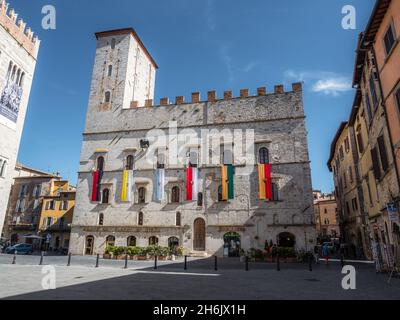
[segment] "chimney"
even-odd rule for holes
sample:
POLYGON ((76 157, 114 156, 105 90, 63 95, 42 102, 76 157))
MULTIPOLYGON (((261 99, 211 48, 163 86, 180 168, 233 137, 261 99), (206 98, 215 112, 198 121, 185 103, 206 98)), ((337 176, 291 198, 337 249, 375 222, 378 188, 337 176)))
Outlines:
POLYGON ((227 100, 232 99, 232 91, 225 91, 224 94, 224 100, 227 100))
POLYGON ((199 92, 195 92, 193 93, 192 94, 192 103, 199 103, 200 101, 200 94, 199 92))
POLYGON ((153 99, 146 99, 145 102, 145 107, 152 107, 153 105, 153 99))
POLYGON ((266 94, 266 87, 261 87, 257 89, 257 92, 258 96, 265 96, 266 94))
POLYGON ((130 106, 131 109, 139 107, 138 106, 138 101, 131 101, 130 106))
POLYGON ((241 89, 240 92, 240 98, 245 98, 249 96, 249 89, 241 89))
POLYGON ((274 93, 277 94, 283 94, 284 92, 284 86, 282 85, 275 85, 274 89, 274 93))
POLYGON ((184 97, 182 96, 177 96, 176 99, 176 103, 174 104, 179 105, 184 104, 184 97))
POLYGON ((292 86, 292 91, 294 92, 298 92, 302 91, 302 83, 300 82, 296 82, 298 83, 293 83, 292 86))
POLYGON ((216 100, 216 91, 208 91, 208 101, 211 102, 215 102, 216 100))
POLYGON ((160 101, 160 106, 165 106, 169 105, 169 98, 167 97, 163 97, 165 98, 161 98, 160 101))

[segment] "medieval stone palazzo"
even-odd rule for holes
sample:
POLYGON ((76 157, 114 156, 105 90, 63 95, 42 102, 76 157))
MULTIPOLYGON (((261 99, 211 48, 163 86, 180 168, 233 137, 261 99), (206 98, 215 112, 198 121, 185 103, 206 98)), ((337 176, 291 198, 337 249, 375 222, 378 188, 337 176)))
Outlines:
POLYGON ((157 243, 162 246, 177 245, 184 247, 188 254, 238 255, 239 249, 264 248, 266 242, 308 250, 315 246, 315 227, 313 213, 313 200, 301 84, 293 84, 292 91, 285 93, 282 85, 276 86, 273 94, 267 93, 265 88, 258 88, 256 96, 250 96, 248 90, 241 90, 240 97, 232 97, 232 92, 226 91, 220 100, 214 91, 208 92, 206 101, 201 100, 199 93, 192 93, 192 102, 186 103, 183 97, 177 97, 174 105, 166 98, 162 98, 159 106, 153 104, 156 64, 132 28, 97 33, 97 47, 81 156, 76 203, 71 235, 70 250, 72 254, 102 254, 108 244, 145 246, 157 243), (184 157, 177 161, 172 152, 174 141, 181 139, 179 135, 189 131, 199 138, 206 129, 211 133, 206 140, 218 138, 220 151, 216 151, 204 141, 186 142, 179 152, 184 157), (268 164, 272 177, 265 180, 271 190, 267 199, 261 195, 259 164, 268 164), (229 197, 224 185, 222 165, 229 167, 229 197), (246 157, 240 157, 237 148, 241 145, 248 151, 246 157), (249 145, 245 132, 252 132, 249 145), (228 135, 235 130, 243 135, 228 135))

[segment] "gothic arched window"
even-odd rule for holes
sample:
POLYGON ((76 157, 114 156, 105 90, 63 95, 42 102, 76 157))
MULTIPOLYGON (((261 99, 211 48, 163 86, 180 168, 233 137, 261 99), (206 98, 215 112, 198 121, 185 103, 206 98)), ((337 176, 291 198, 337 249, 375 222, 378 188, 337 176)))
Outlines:
POLYGON ((222 186, 221 184, 218 188, 218 201, 223 201, 222 190, 222 186))
POLYGON ((111 49, 115 49, 116 44, 116 40, 114 37, 111 41, 111 49))
POLYGON ((266 148, 264 147, 259 149, 259 164, 269 164, 269 150, 266 148))
POLYGON ((97 163, 97 170, 102 171, 104 170, 104 157, 100 156, 99 158, 98 156, 97 163))
POLYGON ((109 202, 109 189, 105 188, 104 190, 103 188, 102 197, 102 203, 104 204, 108 204, 109 202))
POLYGON ((176 226, 181 226, 181 214, 182 213, 178 212, 176 214, 176 226))
POLYGON ((110 91, 106 91, 105 93, 104 102, 106 103, 110 103, 111 99, 111 93, 110 91))
POLYGON ((180 201, 180 191, 179 187, 175 186, 172 189, 171 198, 171 202, 174 203, 179 203, 180 201))
POLYGON ((143 212, 139 212, 138 217, 138 225, 142 226, 143 224, 143 212))
POLYGON ((126 161, 126 170, 133 170, 133 163, 134 159, 132 155, 128 155, 130 156, 127 156, 126 161))
POLYGON ((103 226, 104 222, 104 215, 105 214, 101 213, 99 215, 98 225, 101 226, 103 226))
POLYGON ((146 203, 146 188, 144 187, 140 187, 138 190, 138 202, 139 204, 143 204, 146 203))
POLYGON ((114 66, 110 65, 108 67, 108 72, 107 73, 108 77, 111 77, 112 75, 113 67, 114 66))

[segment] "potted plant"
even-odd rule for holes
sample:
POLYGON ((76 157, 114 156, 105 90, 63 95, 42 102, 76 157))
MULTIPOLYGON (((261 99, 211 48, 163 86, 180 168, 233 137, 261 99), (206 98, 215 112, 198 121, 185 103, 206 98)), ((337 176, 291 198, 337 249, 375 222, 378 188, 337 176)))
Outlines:
POLYGON ((134 246, 130 246, 127 248, 127 252, 128 254, 130 259, 132 260, 137 259, 138 254, 139 256, 140 251, 140 247, 134 246))
POLYGON ((137 260, 147 260, 147 248, 143 247, 138 247, 137 256, 137 260))
POLYGON ((162 261, 167 260, 168 256, 170 256, 170 252, 171 252, 169 247, 160 247, 158 253, 158 259, 162 261))
POLYGON ((103 259, 111 259, 113 253, 114 247, 115 246, 107 246, 105 250, 103 255, 103 259))

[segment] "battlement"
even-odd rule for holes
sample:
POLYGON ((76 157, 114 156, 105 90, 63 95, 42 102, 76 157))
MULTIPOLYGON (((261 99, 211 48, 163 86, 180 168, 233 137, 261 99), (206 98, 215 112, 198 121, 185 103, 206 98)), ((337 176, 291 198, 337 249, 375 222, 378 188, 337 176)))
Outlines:
POLYGON ((32 55, 36 60, 40 44, 40 41, 36 35, 34 37, 34 32, 25 23, 22 18, 17 19, 18 15, 13 8, 9 8, 9 4, 4 0, 0 0, 0 25, 5 28, 10 35, 31 55, 32 55))
POLYGON ((207 100, 201 100, 201 96, 200 92, 195 92, 191 94, 191 102, 185 102, 184 96, 177 96, 175 99, 175 103, 171 103, 168 97, 164 97, 160 99, 160 103, 158 105, 154 103, 152 99, 146 100, 144 106, 139 106, 138 101, 131 101, 131 109, 141 107, 150 107, 176 105, 182 105, 188 103, 194 104, 195 103, 208 102, 212 102, 235 99, 246 98, 261 96, 265 96, 268 94, 278 94, 293 93, 302 91, 302 82, 294 83, 293 82, 291 91, 285 91, 283 85, 274 85, 274 91, 270 93, 267 92, 267 88, 263 87, 257 88, 257 91, 255 95, 250 95, 249 89, 241 89, 239 97, 234 97, 232 91, 224 91, 222 99, 219 99, 215 90, 209 91, 207 93, 207 100))

